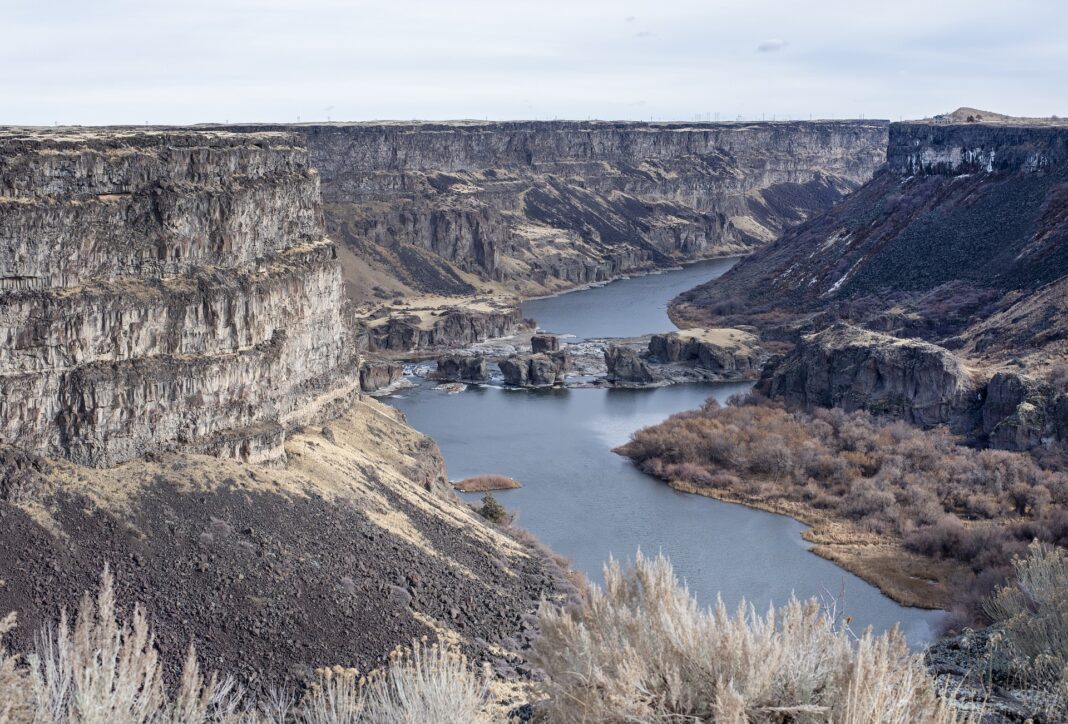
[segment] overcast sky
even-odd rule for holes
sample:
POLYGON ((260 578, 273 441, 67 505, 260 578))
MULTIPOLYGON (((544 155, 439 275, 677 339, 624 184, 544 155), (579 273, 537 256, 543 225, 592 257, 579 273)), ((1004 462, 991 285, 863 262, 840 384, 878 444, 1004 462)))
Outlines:
POLYGON ((1068 3, 1064 0, 589 0, 395 0, 389 1, 283 0, 0 0, 0 124, 174 123, 259 121, 484 118, 499 119, 572 118, 693 120, 697 114, 719 118, 922 117, 965 105, 1018 115, 1068 115, 1068 3))

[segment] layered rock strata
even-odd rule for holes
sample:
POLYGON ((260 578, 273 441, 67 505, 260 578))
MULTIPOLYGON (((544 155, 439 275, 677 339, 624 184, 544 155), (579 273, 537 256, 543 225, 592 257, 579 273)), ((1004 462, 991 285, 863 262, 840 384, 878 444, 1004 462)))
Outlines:
POLYGON ((5 443, 92 466, 111 465, 142 455, 178 447, 262 462, 281 459, 284 431, 323 416, 358 393, 356 345, 351 323, 345 319, 341 271, 334 248, 323 232, 317 177, 299 137, 277 133, 250 134, 198 131, 0 131, 0 407, 0 439, 5 443))
POLYGON ((776 238, 784 229, 831 205, 865 181, 884 160, 887 124, 878 120, 758 123, 551 122, 369 123, 289 126, 306 137, 315 167, 322 173, 327 223, 331 235, 342 240, 396 289, 439 294, 469 294, 483 281, 498 282, 514 292, 537 294, 610 279, 628 272, 673 265, 680 261, 746 252, 776 238))

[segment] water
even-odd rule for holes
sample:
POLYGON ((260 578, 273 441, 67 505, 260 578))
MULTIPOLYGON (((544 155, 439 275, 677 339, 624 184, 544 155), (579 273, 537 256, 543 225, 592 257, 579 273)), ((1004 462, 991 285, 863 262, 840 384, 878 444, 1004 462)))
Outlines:
POLYGON ((546 331, 576 335, 579 340, 602 337, 631 337, 676 329, 667 316, 668 302, 679 294, 723 274, 739 260, 735 257, 695 263, 680 270, 614 281, 606 285, 567 294, 528 301, 521 306, 523 317, 536 319, 540 328, 546 331))
MULTIPOLYGON (((626 560, 638 550, 669 555, 679 575, 703 604, 714 604, 718 594, 731 607, 744 597, 762 610, 770 603, 782 604, 792 594, 805 598, 816 595, 852 617, 855 630, 871 625, 879 632, 899 622, 912 644, 922 644, 935 636, 942 613, 901 607, 862 580, 809 552, 801 534, 805 526, 789 518, 676 491, 635 469, 627 459, 611 452, 636 430, 700 405, 710 395, 721 401, 748 388, 748 383, 693 384, 643 390, 585 388, 526 391, 476 385, 459 394, 445 394, 426 382, 390 399, 415 428, 433 437, 440 446, 453 480, 483 473, 501 473, 522 481, 524 488, 494 493, 505 506, 518 512, 518 522, 597 582, 608 556, 626 560)), ((581 336, 629 336, 670 329, 664 309, 674 294, 722 273, 731 262, 714 262, 667 274, 620 281, 602 287, 529 303, 523 309, 545 328, 581 336), (659 311, 648 313, 648 303, 659 311)))

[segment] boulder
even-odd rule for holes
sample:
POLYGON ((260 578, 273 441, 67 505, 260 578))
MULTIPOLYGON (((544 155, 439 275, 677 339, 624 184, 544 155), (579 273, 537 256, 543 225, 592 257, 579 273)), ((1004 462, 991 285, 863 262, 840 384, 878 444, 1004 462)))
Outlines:
POLYGON ((490 378, 486 359, 480 356, 444 355, 437 358, 437 378, 446 381, 467 381, 484 382, 490 378))
POLYGON ((607 368, 607 379, 614 383, 639 384, 650 384, 659 380, 645 360, 642 359, 637 350, 629 347, 610 345, 604 351, 604 357, 607 368))
POLYGON ((529 358, 515 355, 499 362, 498 366, 504 378, 505 384, 513 386, 524 387, 529 386, 529 358))
POLYGON ((981 387, 956 357, 946 349, 926 342, 871 332, 845 323, 839 323, 822 331, 803 337, 794 350, 779 363, 766 369, 756 389, 769 397, 783 398, 789 403, 805 407, 840 407, 847 410, 861 409, 894 416, 924 427, 946 424, 961 432, 970 430, 976 425, 981 401, 981 387))
POLYGON ((561 349, 561 343, 560 339, 557 335, 547 334, 534 334, 531 339, 532 352, 535 354, 540 353, 548 353, 555 352, 561 349))
POLYGON ((403 376, 403 367, 399 364, 383 362, 362 362, 359 373, 360 388, 362 392, 373 393, 389 387, 399 381, 403 376))
POLYGON ((544 387, 562 383, 572 364, 571 353, 565 349, 549 354, 514 355, 497 363, 507 385, 522 387, 544 387))

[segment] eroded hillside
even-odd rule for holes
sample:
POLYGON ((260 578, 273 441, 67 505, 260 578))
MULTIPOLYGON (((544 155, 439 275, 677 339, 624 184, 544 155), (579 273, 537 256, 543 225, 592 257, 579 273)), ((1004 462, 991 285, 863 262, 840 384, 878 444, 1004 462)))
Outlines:
POLYGON ((998 447, 1035 450, 1064 439, 1068 426, 1063 368, 1066 351, 1065 281, 1068 266, 1068 125, 1054 122, 977 122, 973 120, 892 123, 886 168, 835 208, 784 234, 782 238, 738 264, 723 277, 680 296, 673 304, 673 316, 683 324, 756 324, 769 337, 791 344, 840 320, 856 326, 850 345, 839 341, 852 327, 838 327, 835 345, 826 344, 826 334, 808 336, 764 387, 796 401, 841 398, 860 406, 914 417, 920 400, 952 406, 941 421, 955 419, 958 430, 972 429, 998 447), (942 352, 923 358, 905 353, 895 337, 919 338, 943 347, 942 352), (849 360, 835 352, 849 349, 849 360), (869 354, 856 354, 866 344, 869 354))

